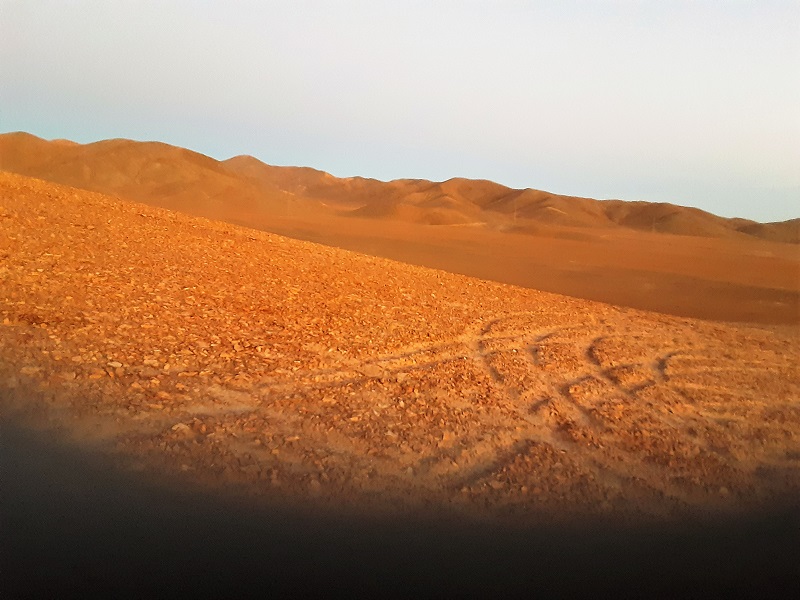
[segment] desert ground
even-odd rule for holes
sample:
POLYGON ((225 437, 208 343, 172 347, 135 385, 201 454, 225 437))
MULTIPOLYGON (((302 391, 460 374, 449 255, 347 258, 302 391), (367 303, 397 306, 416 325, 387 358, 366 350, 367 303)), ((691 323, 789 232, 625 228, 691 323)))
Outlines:
MULTIPOLYGON (((320 209, 311 193, 274 211, 171 205, 175 194, 136 198, 142 182, 128 195, 0 171, 0 422, 3 428, 4 553, 15 588, 47 594, 56 583, 68 591, 118 591, 119 582, 148 595, 157 581, 180 581, 190 589, 213 589, 205 561, 257 570, 252 575, 320 594, 320 585, 375 594, 388 588, 463 594, 628 590, 642 580, 642 593, 675 595, 711 588, 757 594, 763 585, 789 583, 797 555, 800 478, 800 292, 798 244, 774 239, 795 226, 779 224, 765 238, 743 232, 764 230, 743 222, 717 235, 647 231, 626 226, 525 221, 526 232, 512 230, 518 214, 472 224, 342 214, 345 199, 320 209), (124 577, 99 552, 128 562, 124 577), (28 578, 36 564, 49 567, 34 583, 28 578)), ((223 581, 243 581, 227 570, 223 581)))
POLYGON ((361 178, 340 178, 308 168, 270 166, 245 155, 222 161, 161 143, 112 140, 83 145, 67 141, 48 141, 23 133, 0 134, 0 169, 182 212, 375 256, 503 283, 661 313, 712 320, 791 325, 800 321, 800 219, 766 224, 740 219, 725 219, 697 209, 674 205, 567 197, 537 190, 514 190, 489 181, 454 178, 448 181, 402 180, 384 182, 361 178))

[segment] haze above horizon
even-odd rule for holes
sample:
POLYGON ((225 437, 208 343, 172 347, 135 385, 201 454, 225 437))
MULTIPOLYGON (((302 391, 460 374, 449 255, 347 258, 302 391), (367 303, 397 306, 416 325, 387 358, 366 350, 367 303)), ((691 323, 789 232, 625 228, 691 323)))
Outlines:
POLYGON ((716 214, 774 221, 800 217, 800 30, 800 2, 669 2, 607 1, 589 2, 314 2, 105 2, 82 0, 67 2, 0 0, 0 130, 87 142, 116 137, 163 141, 222 159, 245 153, 271 164, 315 167, 341 177, 360 175, 379 179, 422 178, 438 181, 460 176, 578 196, 669 202, 701 208, 716 214))

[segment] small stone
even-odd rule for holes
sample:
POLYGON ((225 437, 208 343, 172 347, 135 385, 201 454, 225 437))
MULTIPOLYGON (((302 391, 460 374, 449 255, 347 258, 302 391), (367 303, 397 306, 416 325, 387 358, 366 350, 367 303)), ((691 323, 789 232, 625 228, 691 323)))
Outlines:
POLYGON ((111 367, 115 369, 117 369, 123 366, 119 361, 111 361, 107 363, 109 367, 111 367))
POLYGON ((171 427, 171 430, 177 434, 183 437, 188 438, 194 437, 194 433, 190 426, 185 423, 178 423, 171 427))

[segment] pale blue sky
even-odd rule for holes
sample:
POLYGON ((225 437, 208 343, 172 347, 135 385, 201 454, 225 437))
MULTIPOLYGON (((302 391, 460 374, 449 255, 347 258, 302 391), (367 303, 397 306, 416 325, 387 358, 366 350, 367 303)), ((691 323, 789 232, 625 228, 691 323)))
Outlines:
POLYGON ((781 1, 487 1, 202 1, 0 0, 0 131, 24 130, 46 138, 69 138, 83 143, 112 137, 158 140, 187 147, 220 159, 245 152, 272 164, 313 166, 340 176, 362 175, 384 179, 414 177, 441 180, 456 176, 491 179, 507 185, 601 198, 641 199, 697 206, 724 216, 741 216, 767 221, 800 217, 800 0, 781 1))

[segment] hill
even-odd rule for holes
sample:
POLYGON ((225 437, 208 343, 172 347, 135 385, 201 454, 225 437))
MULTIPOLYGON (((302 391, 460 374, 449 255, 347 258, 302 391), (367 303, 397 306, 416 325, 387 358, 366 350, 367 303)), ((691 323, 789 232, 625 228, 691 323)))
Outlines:
POLYGON ((750 236, 777 241, 800 242, 796 225, 757 223, 742 219, 725 219, 698 209, 660 203, 605 201, 559 195, 532 189, 516 190, 491 182, 457 178, 438 183, 421 180, 400 180, 385 182, 357 177, 341 179, 311 168, 269 166, 250 156, 238 156, 221 162, 191 151, 159 143, 112 140, 83 145, 60 140, 51 143, 26 133, 0 134, 0 169, 9 171, 203 215, 216 215, 223 219, 230 213, 290 212, 321 209, 320 204, 351 211, 352 216, 404 220, 418 223, 448 225, 478 222, 503 229, 513 226, 526 230, 526 222, 588 228, 620 227, 638 230, 705 237, 736 238, 750 236))
POLYGON ((794 466, 769 484, 758 479, 759 468, 789 468, 796 448, 784 432, 800 432, 798 415, 787 399, 800 395, 800 380, 793 359, 800 351, 795 329, 738 327, 656 315, 468 278, 285 238, 9 174, 0 174, 4 298, 0 302, 0 368, 6 396, 30 403, 40 390, 50 400, 39 407, 48 413, 56 407, 105 424, 101 430, 129 453, 168 470, 187 464, 199 475, 270 487, 269 481, 281 480, 280 494, 316 493, 332 502, 365 500, 369 490, 379 490, 381 502, 432 501, 477 510, 514 504, 525 511, 569 514, 585 510, 658 513, 720 502, 740 503, 758 493, 800 486, 794 466))
POLYGON ((132 142, 128 140, 110 140, 84 145, 47 142, 26 133, 3 135, 0 139, 0 169, 31 176, 88 190, 111 194, 158 206, 221 219, 235 215, 287 213, 293 208, 307 203, 277 186, 245 179, 229 171, 218 161, 198 153, 157 142, 132 142))
POLYGON ((430 581, 445 595, 468 595, 489 589, 511 597, 536 588, 565 589, 639 590, 645 572, 648 591, 697 590, 702 584, 771 585, 793 582, 800 467, 800 375, 796 362, 800 346, 797 326, 736 325, 660 315, 456 275, 292 239, 9 173, 0 173, 0 458, 2 470, 3 590, 8 595, 111 597, 121 589, 149 598, 177 586, 203 595, 256 582, 326 592, 341 581, 360 590, 395 591, 430 581))
POLYGON ((675 315, 732 321, 795 323, 800 319, 800 257, 793 242, 798 240, 798 220, 765 225, 742 219, 724 219, 696 209, 641 202, 600 201, 562 196, 534 190, 516 190, 488 181, 455 178, 439 183, 422 180, 380 181, 356 177, 342 179, 310 168, 268 166, 252 157, 239 156, 221 162, 194 152, 164 144, 113 140, 83 145, 60 141, 48 142, 24 133, 0 135, 0 169, 214 219, 310 241, 499 282, 675 315))

